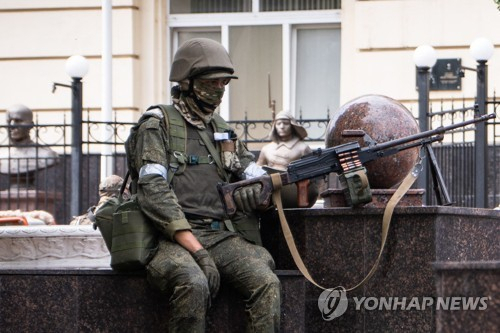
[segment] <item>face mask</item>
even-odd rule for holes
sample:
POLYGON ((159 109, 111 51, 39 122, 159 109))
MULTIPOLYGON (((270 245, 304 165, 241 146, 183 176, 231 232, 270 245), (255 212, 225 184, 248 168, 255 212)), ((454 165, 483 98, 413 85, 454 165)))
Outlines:
POLYGON ((195 79, 193 83, 193 90, 196 95, 201 101, 210 105, 215 108, 221 103, 225 90, 225 84, 228 84, 223 80, 217 79, 207 80, 199 79, 195 79))

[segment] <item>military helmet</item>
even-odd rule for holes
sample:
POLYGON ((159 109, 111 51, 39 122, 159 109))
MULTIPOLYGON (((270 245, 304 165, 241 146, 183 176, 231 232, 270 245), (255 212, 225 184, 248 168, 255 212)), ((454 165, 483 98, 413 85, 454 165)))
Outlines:
POLYGON ((234 68, 228 53, 224 47, 219 43, 213 40, 205 38, 194 38, 183 43, 176 52, 171 69, 169 80, 173 82, 179 82, 194 77, 198 77, 207 79, 224 78, 232 78, 237 79, 238 77, 234 75, 234 68))
POLYGON ((123 183, 123 178, 117 175, 110 175, 100 182, 99 187, 99 194, 101 197, 104 196, 118 196, 121 187, 123 183))

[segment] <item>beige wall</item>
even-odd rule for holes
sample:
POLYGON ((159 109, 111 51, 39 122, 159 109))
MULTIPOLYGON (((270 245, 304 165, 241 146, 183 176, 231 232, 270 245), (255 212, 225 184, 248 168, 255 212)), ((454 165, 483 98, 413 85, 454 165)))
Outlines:
MULTIPOLYGON (((414 102, 418 97, 415 87, 415 66, 413 62, 413 54, 416 47, 425 44, 433 46, 436 50, 438 58, 462 58, 462 66, 475 67, 477 62, 469 55, 469 46, 476 37, 488 37, 498 49, 500 42, 500 12, 493 0, 407 0, 365 1, 343 0, 342 30, 341 99, 346 102, 360 95, 376 93, 386 95, 402 101, 414 102)), ((464 97, 472 101, 476 91, 476 76, 474 72, 466 72, 461 91, 431 91, 431 100, 437 100, 464 97)), ((500 76, 495 74, 500 73, 500 54, 497 48, 489 63, 489 94, 492 95, 495 87, 500 87, 500 76)))
MULTIPOLYGON (((439 58, 461 57, 464 66, 475 67, 475 62, 469 54, 469 45, 478 36, 488 37, 498 47, 500 43, 500 13, 492 0, 382 0, 366 1, 344 0, 342 11, 341 103, 364 94, 382 94, 411 103, 416 102, 415 69, 412 58, 414 49, 421 44, 429 44, 435 47, 439 58)), ((50 122, 70 108, 70 90, 60 87, 53 95, 51 91, 53 82, 69 83, 70 79, 64 72, 65 59, 74 54, 80 54, 88 58, 91 70, 84 79, 84 107, 93 110, 93 118, 98 119, 101 106, 101 1, 97 0, 0 0, 0 78, 0 123, 4 122, 3 112, 10 104, 23 103, 35 110, 42 122, 50 122)), ((119 111, 121 120, 134 120, 148 105, 160 102, 168 102, 168 71, 167 54, 168 36, 165 26, 166 0, 113 0, 113 108, 119 111)), ((431 92, 431 98, 437 100, 453 97, 465 97, 472 100, 475 94, 475 73, 467 71, 462 91, 431 92)), ((497 49, 489 64, 490 75, 489 94, 500 85, 500 55, 497 49)))
MULTIPOLYGON (((83 79, 83 107, 93 111, 92 118, 99 119, 102 98, 101 75, 102 71, 101 62, 102 25, 101 4, 100 0, 44 1, 35 0, 15 1, 2 0, 0 4, 0 40, 5 47, 0 48, 0 111, 15 103, 25 104, 34 110, 42 122, 54 121, 54 117, 61 117, 61 112, 70 109, 71 95, 69 89, 58 87, 56 92, 52 94, 52 83, 56 82, 69 84, 71 80, 67 75, 64 68, 66 59, 71 55, 78 54, 85 56, 89 62, 89 72, 83 79)), ((113 83, 112 98, 112 107, 119 110, 122 120, 130 120, 138 118, 129 111, 136 113, 143 105, 143 98, 151 100, 155 99, 156 90, 151 88, 156 82, 149 65, 157 62, 155 48, 149 36, 154 36, 155 13, 153 9, 160 1, 144 1, 145 5, 139 8, 141 1, 125 0, 113 0, 112 25, 113 83), (152 83, 147 88, 140 82, 144 80, 152 83)))

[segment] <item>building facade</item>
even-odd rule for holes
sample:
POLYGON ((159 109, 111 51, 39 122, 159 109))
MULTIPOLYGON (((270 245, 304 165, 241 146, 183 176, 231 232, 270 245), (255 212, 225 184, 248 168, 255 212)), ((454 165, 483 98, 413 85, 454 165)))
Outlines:
MULTIPOLYGON (((497 48, 500 43, 500 13, 494 0, 327 0, 319 1, 236 0, 230 1, 206 0, 112 0, 112 74, 111 105, 118 121, 135 121, 150 104, 168 103, 170 99, 169 65, 177 47, 185 40, 194 37, 208 37, 219 41, 230 51, 239 79, 232 81, 220 113, 228 119, 270 119, 273 107, 276 111, 286 109, 303 118, 323 118, 336 112, 339 106, 354 98, 367 94, 382 94, 406 103, 414 113, 417 104, 416 77, 413 56, 415 48, 423 44, 433 45, 439 58, 460 58, 463 66, 475 67, 475 61, 469 54, 469 44, 478 37, 488 37, 497 48)), ((51 123, 70 113, 71 90, 59 88, 53 94, 52 83, 71 81, 64 69, 66 59, 73 54, 85 55, 90 65, 89 73, 83 78, 83 106, 95 120, 101 117, 104 96, 102 59, 104 22, 102 9, 106 1, 92 0, 0 0, 0 39, 4 46, 0 50, 0 117, 10 105, 21 103, 33 109, 40 123, 51 123)), ((474 101, 476 87, 475 74, 467 72, 458 90, 431 91, 431 100, 447 101, 456 98, 474 101)), ((489 95, 500 85, 500 56, 497 49, 489 62, 489 95)))

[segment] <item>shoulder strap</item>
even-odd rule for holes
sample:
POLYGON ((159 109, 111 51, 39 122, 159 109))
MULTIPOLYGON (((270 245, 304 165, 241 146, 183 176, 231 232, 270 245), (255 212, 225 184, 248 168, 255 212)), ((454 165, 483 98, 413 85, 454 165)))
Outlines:
POLYGON ((120 188, 118 198, 119 202, 121 203, 125 200, 123 196, 124 193, 127 185, 130 174, 130 172, 128 169, 127 172, 123 180, 123 182, 120 188))
MULTIPOLYGON (((168 173, 168 183, 172 181, 174 175, 182 174, 184 171, 188 163, 186 154, 187 134, 186 122, 178 110, 172 105, 159 104, 151 107, 148 109, 158 108, 163 112, 169 137, 169 171, 174 171, 168 173)), ((201 138, 225 179, 228 181, 229 177, 223 167, 220 154, 212 143, 206 132, 202 131, 198 131, 201 138)), ((216 131, 230 130, 230 126, 226 122, 220 115, 215 113, 211 123, 215 128, 216 131)))
POLYGON ((165 115, 165 119, 168 130, 170 142, 170 149, 175 152, 175 151, 184 152, 186 151, 186 139, 187 135, 185 121, 182 116, 175 108, 173 105, 159 105, 165 115))
POLYGON ((381 237, 382 239, 379 252, 376 260, 369 272, 363 279, 363 280, 353 287, 346 289, 343 287, 327 288, 320 285, 314 280, 308 271, 296 247, 294 238, 292 234, 284 213, 281 198, 281 189, 282 185, 279 173, 271 174, 273 186, 273 201, 276 206, 279 216, 280 222, 285 239, 291 253, 293 259, 299 270, 304 276, 308 280, 320 289, 330 289, 334 290, 340 288, 348 292, 356 290, 366 283, 376 271, 384 249, 393 212, 395 207, 410 188, 418 176, 418 168, 414 168, 414 170, 408 174, 390 199, 384 211, 381 237))
POLYGON ((216 148, 212 143, 206 131, 198 130, 199 135, 209 151, 223 176, 227 182, 229 181, 229 177, 222 164, 221 160, 220 155, 216 148))
POLYGON ((227 123, 218 113, 214 113, 212 119, 212 123, 214 123, 216 128, 218 131, 222 131, 231 129, 231 128, 227 123))
POLYGON ((184 119, 183 119, 181 114, 177 111, 173 105, 168 105, 160 104, 150 108, 158 107, 164 115, 165 124, 168 131, 169 141, 169 170, 167 178, 168 183, 170 184, 175 174, 179 175, 185 170, 186 166, 185 160, 182 158, 185 154, 186 150, 186 145, 187 131, 184 119))

